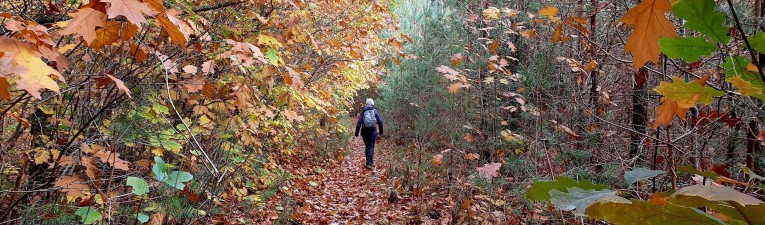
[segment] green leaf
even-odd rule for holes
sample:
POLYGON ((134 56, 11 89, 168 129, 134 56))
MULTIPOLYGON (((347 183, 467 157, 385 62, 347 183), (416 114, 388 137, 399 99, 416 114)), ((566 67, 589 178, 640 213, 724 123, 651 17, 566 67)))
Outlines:
POLYGON ((14 183, 9 180, 7 175, 0 175, 0 191, 2 191, 13 188, 15 185, 14 183))
POLYGON ((138 213, 136 216, 136 219, 141 223, 145 223, 149 221, 150 217, 146 214, 142 213, 138 213))
POLYGON ((751 181, 751 179, 754 179, 762 181, 765 180, 765 177, 759 175, 755 173, 750 169, 746 166, 742 164, 739 163, 739 166, 742 167, 742 172, 749 176, 751 181))
POLYGON ((169 114, 169 108, 164 105, 156 103, 154 104, 153 104, 151 109, 158 114, 169 114))
POLYGON ((676 101, 679 107, 684 108, 690 108, 694 106, 699 102, 708 105, 713 101, 713 97, 724 96, 726 92, 719 91, 709 87, 704 87, 695 82, 685 82, 682 78, 672 77, 673 81, 672 83, 662 81, 659 86, 654 89, 657 92, 668 98, 676 101))
POLYGON ((721 65, 727 78, 731 78, 737 76, 741 76, 743 79, 752 83, 752 86, 765 90, 765 86, 761 80, 758 73, 755 71, 749 71, 747 68, 751 62, 746 58, 739 56, 734 56, 732 57, 725 57, 724 63, 721 65))
POLYGON ((568 188, 568 193, 553 189, 549 191, 551 197, 550 202, 561 210, 568 211, 573 211, 574 215, 584 216, 585 210, 591 205, 596 202, 611 201, 625 203, 630 203, 630 201, 616 195, 616 191, 608 190, 585 190, 577 187, 568 188))
POLYGON ((163 160, 160 157, 156 156, 154 157, 155 163, 153 167, 152 166, 152 171, 156 179, 160 181, 164 181, 167 177, 167 166, 163 160))
POLYGON ((765 53, 765 33, 762 31, 756 31, 758 32, 748 38, 748 42, 749 41, 752 48, 753 48, 760 53, 765 53))
POLYGON ((80 221, 84 224, 92 224, 98 221, 102 218, 102 214, 92 207, 80 207, 79 209, 75 211, 75 215, 79 216, 81 218, 80 221))
POLYGON ((730 218, 732 220, 725 221, 729 224, 763 224, 765 221, 765 209, 765 204, 753 205, 743 205, 734 201, 711 201, 698 196, 692 196, 679 195, 669 198, 668 201, 672 204, 693 208, 700 208, 707 207, 730 218), (748 223, 745 221, 751 221, 748 223))
POLYGON ((714 225, 723 225, 725 223, 716 218, 697 209, 673 205, 674 204, 657 205, 633 199, 631 204, 614 202, 599 202, 594 204, 587 208, 586 215, 592 218, 597 219, 604 220, 612 224, 621 225, 635 225, 658 224, 687 225, 699 225, 703 224, 714 225))
POLYGON ((659 175, 665 173, 665 171, 659 170, 653 170, 645 168, 639 167, 630 171, 626 171, 624 177, 624 178, 629 187, 630 186, 636 182, 642 180, 651 178, 659 175))
POLYGON ((273 48, 268 48, 268 49, 265 55, 269 62, 275 66, 279 66, 284 64, 284 63, 283 59, 279 55, 277 50, 273 48))
POLYGON ((681 172, 689 173, 712 179, 717 179, 718 175, 719 176, 716 172, 712 171, 708 171, 702 172, 691 166, 682 166, 677 168, 677 170, 681 172))
POLYGON ((659 41, 659 45, 661 52, 667 55, 668 57, 673 59, 680 58, 687 62, 695 62, 699 60, 701 56, 709 55, 718 49, 717 48, 716 44, 707 41, 703 38, 699 37, 693 37, 671 38, 662 37, 659 41))
POLYGON ((165 179, 164 181, 165 183, 176 188, 181 190, 185 188, 184 182, 192 181, 193 177, 190 173, 181 171, 174 171, 168 174, 166 181, 165 179))
POLYGON ((712 40, 718 43, 726 44, 729 40, 727 33, 729 29, 723 24, 725 21, 725 14, 715 11, 715 2, 712 0, 681 0, 672 7, 673 14, 682 19, 686 20, 684 27, 693 30, 697 31, 708 36, 712 40))
POLYGON ((149 188, 147 182, 142 178, 136 177, 132 177, 132 176, 127 178, 127 185, 132 187, 133 189, 133 193, 137 195, 141 195, 145 194, 149 192, 149 188))
POLYGON ((528 188, 527 197, 528 199, 534 201, 549 201, 551 197, 549 193, 552 190, 557 190, 563 192, 568 192, 568 188, 577 187, 586 190, 605 190, 608 186, 600 184, 594 184, 589 181, 585 179, 577 182, 573 179, 564 176, 560 176, 554 181, 535 181, 529 189, 528 188))

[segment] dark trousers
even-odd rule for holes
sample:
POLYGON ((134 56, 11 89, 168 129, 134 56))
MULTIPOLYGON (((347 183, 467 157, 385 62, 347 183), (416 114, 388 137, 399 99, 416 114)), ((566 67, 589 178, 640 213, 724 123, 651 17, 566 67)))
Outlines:
POLYGON ((376 135, 372 136, 362 136, 363 140, 365 144, 365 149, 366 165, 369 166, 373 166, 374 148, 376 139, 376 135))

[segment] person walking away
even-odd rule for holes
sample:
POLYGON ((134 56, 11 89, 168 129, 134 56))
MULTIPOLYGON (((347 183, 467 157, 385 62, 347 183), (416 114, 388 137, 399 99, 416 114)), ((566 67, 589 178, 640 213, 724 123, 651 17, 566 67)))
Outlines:
POLYGON ((378 134, 377 129, 377 125, 379 125, 379 134, 383 136, 383 121, 377 110, 374 107, 374 102, 371 98, 367 98, 365 106, 360 115, 356 126, 355 133, 355 137, 359 137, 359 133, 361 133, 365 146, 366 168, 371 170, 374 166, 373 158, 374 156, 374 150, 375 144, 378 134))

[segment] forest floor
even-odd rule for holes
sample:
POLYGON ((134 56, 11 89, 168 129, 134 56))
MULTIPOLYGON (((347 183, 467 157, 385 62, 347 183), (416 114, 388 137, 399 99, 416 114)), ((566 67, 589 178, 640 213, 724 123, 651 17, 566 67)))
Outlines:
POLYGON ((414 206, 414 202, 391 193, 388 180, 388 171, 391 152, 385 150, 384 144, 380 144, 376 147, 375 168, 370 170, 365 168, 364 144, 361 138, 356 138, 350 143, 351 151, 340 163, 335 164, 324 172, 314 176, 308 176, 304 178, 305 182, 313 182, 316 187, 307 192, 300 192, 292 196, 296 203, 296 207, 293 212, 291 218, 303 224, 405 224, 410 217, 409 213, 414 206))

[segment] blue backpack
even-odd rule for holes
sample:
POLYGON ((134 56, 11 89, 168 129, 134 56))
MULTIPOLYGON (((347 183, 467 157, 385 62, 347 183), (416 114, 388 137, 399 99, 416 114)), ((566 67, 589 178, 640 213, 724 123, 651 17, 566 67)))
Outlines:
POLYGON ((368 109, 370 110, 365 110, 363 113, 363 126, 366 128, 376 127, 377 122, 376 115, 375 117, 376 112, 375 109, 368 109))

